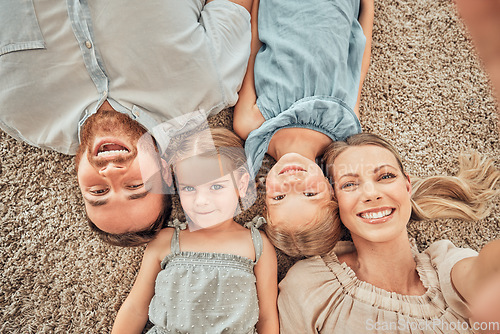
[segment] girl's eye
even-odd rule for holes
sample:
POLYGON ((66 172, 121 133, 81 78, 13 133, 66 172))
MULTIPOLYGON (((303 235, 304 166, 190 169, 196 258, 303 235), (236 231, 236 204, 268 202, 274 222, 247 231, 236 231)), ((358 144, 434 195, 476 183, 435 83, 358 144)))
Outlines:
POLYGON ((130 189, 136 189, 140 188, 145 184, 141 183, 139 184, 135 185, 131 185, 127 187, 130 189))
POLYGON ((396 176, 395 174, 391 173, 383 173, 385 174, 381 175, 380 179, 382 180, 395 178, 396 176))
POLYGON ((303 194, 307 197, 312 197, 317 195, 319 193, 309 192, 304 192, 303 194))
POLYGON ((108 192, 108 188, 104 188, 102 189, 90 190, 89 192, 94 195, 103 195, 107 193, 108 192))
POLYGON ((218 184, 215 184, 211 186, 211 190, 219 190, 223 188, 223 186, 218 184))
POLYGON ((272 197, 273 200, 277 200, 277 201, 281 200, 285 198, 285 195, 278 195, 274 197, 272 197))
POLYGON ((195 188, 191 186, 183 186, 181 190, 183 191, 190 192, 195 190, 195 188))

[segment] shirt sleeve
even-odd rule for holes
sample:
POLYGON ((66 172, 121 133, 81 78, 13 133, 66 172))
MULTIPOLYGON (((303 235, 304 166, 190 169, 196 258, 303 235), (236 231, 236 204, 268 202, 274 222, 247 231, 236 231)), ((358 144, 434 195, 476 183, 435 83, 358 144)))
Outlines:
POLYGON ((300 261, 291 268, 284 279, 280 282, 279 287, 278 305, 280 320, 280 334, 313 333, 319 333, 323 327, 328 313, 331 307, 332 292, 327 291, 332 285, 328 283, 332 280, 331 273, 320 257, 316 257, 300 261))
POLYGON ((250 53, 251 32, 250 13, 242 6, 226 0, 214 0, 205 5, 201 13, 200 23, 205 27, 207 36, 211 43, 213 60, 222 84, 227 104, 231 106, 237 102, 238 97, 237 93, 241 87, 242 81, 245 74, 250 53))
POLYGON ((441 289, 446 302, 454 311, 464 318, 468 318, 468 308, 466 303, 456 290, 451 279, 451 271, 456 263, 463 259, 470 257, 477 256, 478 253, 472 249, 455 247, 449 240, 442 240, 432 244, 425 252, 429 254, 432 265, 436 268, 438 275, 441 289))

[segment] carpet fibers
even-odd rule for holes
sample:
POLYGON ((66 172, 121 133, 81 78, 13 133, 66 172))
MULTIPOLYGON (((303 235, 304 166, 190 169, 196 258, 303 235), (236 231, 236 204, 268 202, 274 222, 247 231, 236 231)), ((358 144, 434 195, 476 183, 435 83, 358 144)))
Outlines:
MULTIPOLYGON (((38 149, 16 141, 0 130, 0 333, 110 333, 116 313, 131 287, 140 264, 143 248, 125 249, 105 245, 92 234, 85 222, 82 200, 77 186, 72 157, 38 149)), ((419 176, 456 173, 458 153, 473 149, 500 162, 499 133, 497 127, 497 105, 485 74, 466 31, 456 15, 451 0, 379 0, 376 4, 371 66, 362 93, 361 120, 364 130, 385 136, 399 148, 408 172, 419 176)), ((434 241, 446 238, 458 245, 479 249, 489 240, 500 237, 500 200, 497 200, 490 216, 479 222, 465 222, 454 220, 411 222, 409 228, 419 247, 424 248, 434 241)), ((214 124, 231 127, 231 109, 210 120, 214 124)), ((244 220, 260 212, 263 204, 261 193, 255 205, 239 219, 244 220)), ((280 279, 293 261, 279 254, 280 279)))

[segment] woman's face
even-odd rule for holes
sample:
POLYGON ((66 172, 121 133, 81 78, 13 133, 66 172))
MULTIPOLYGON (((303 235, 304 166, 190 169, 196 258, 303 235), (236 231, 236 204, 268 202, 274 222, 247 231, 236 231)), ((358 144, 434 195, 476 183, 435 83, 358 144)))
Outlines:
POLYGON ((389 150, 375 145, 349 147, 334 160, 333 167, 334 190, 338 201, 341 220, 350 231, 353 239, 360 238, 370 242, 386 242, 402 236, 407 237, 406 227, 411 214, 411 185, 407 176, 402 173, 394 156, 389 150))
POLYGON ((266 181, 266 203, 271 224, 275 223, 278 224, 283 223, 292 228, 301 226, 313 220, 318 211, 331 199, 332 195, 331 188, 321 169, 315 162, 308 159, 299 154, 293 153, 288 153, 279 160, 268 173, 266 181))

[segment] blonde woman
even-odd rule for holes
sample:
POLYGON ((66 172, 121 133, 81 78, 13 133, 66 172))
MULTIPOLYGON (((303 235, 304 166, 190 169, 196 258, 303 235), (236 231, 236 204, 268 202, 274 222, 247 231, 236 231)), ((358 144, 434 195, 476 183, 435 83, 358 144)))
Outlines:
MULTIPOLYGON (((474 250, 457 248, 448 240, 437 241, 421 254, 410 241, 406 227, 412 215, 416 218, 454 217, 468 219, 478 219, 488 214, 487 203, 498 194, 499 171, 492 162, 475 155, 468 159, 463 157, 460 171, 456 177, 439 176, 411 181, 405 172, 397 151, 385 139, 369 134, 357 134, 342 142, 334 142, 324 155, 332 178, 334 193, 339 206, 335 216, 350 232, 353 242, 339 242, 332 252, 297 262, 280 284, 279 307, 282 333, 423 333, 470 333, 480 331, 500 331, 499 315, 487 314, 485 310, 494 306, 499 297, 500 253, 500 240, 492 241, 478 254, 474 250), (486 321, 479 323, 475 319, 486 321), (479 295, 483 300, 477 301, 479 295)), ((323 235, 322 240, 338 237, 335 235, 323 235)))

